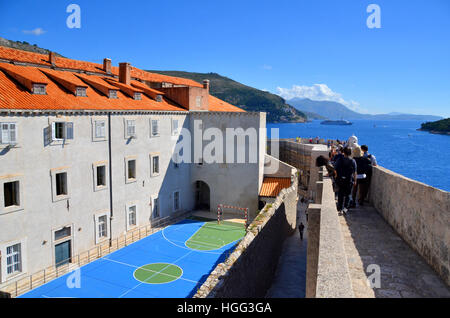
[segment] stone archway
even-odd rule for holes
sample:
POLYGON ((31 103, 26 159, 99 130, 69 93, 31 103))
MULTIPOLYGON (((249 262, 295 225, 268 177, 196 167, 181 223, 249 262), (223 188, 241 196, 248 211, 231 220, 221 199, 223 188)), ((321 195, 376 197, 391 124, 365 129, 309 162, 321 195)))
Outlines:
POLYGON ((210 188, 206 182, 199 180, 195 182, 195 208, 199 210, 205 210, 210 211, 210 188))

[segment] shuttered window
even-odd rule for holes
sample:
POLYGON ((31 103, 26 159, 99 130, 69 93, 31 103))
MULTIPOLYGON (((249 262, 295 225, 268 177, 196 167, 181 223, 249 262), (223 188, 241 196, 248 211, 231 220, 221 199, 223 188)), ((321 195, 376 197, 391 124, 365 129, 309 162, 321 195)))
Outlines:
POLYGON ((151 137, 154 137, 159 136, 159 120, 155 119, 151 119, 150 121, 151 129, 151 137))
POLYGON ((172 121, 172 135, 177 135, 179 132, 179 124, 178 120, 174 119, 172 121))
POLYGON ((17 127, 16 123, 0 123, 0 130, 1 128, 0 137, 0 143, 3 144, 16 144, 17 142, 17 127))
POLYGON ((135 120, 127 120, 125 121, 126 129, 126 137, 128 138, 137 136, 136 135, 136 127, 135 120))
POLYGON ((73 122, 53 122, 52 125, 52 139, 53 141, 58 140, 63 140, 67 139, 69 140, 73 139, 73 128, 74 130, 73 122))
POLYGON ((95 121, 95 138, 105 138, 106 136, 106 122, 104 121, 95 121))
POLYGON ((6 256, 7 274, 9 275, 17 272, 21 272, 22 270, 22 262, 21 247, 21 243, 10 246, 9 245, 6 249, 6 256))

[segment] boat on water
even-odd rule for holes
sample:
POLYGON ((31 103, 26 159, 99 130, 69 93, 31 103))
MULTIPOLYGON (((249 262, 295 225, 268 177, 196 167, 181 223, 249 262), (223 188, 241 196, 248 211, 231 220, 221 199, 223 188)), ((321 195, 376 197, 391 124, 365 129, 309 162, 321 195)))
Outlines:
POLYGON ((326 121, 322 121, 321 124, 326 125, 352 125, 352 122, 345 120, 324 120, 326 121))

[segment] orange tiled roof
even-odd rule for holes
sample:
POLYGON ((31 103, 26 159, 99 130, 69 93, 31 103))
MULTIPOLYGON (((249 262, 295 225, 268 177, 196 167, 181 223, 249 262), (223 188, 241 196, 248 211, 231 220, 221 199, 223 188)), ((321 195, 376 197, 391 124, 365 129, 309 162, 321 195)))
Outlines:
MULTIPOLYGON (((22 67, 27 70, 23 74, 35 76, 39 73, 47 79, 46 95, 33 94, 25 87, 18 82, 10 78, 5 71, 0 71, 0 109, 9 109, 64 110, 150 110, 173 111, 187 111, 172 102, 165 99, 161 102, 157 102, 144 94, 141 100, 135 100, 125 95, 119 90, 117 93, 117 99, 110 99, 88 85, 86 92, 87 97, 78 97, 66 90, 64 90, 52 80, 41 72, 35 67, 22 67)), ((16 72, 20 72, 24 69, 20 69, 16 72)), ((1 67, 5 63, 0 63, 1 67)), ((16 68, 19 66, 12 66, 16 68)), ((105 81, 105 85, 108 85, 105 81)))
MULTIPOLYGON (((48 55, 25 51, 0 46, 0 59, 4 59, 10 61, 29 63, 48 66, 52 65, 48 59, 48 55)), ((131 68, 131 76, 143 80, 154 82, 165 82, 180 85, 185 85, 189 86, 202 87, 202 84, 192 80, 148 72, 132 67, 131 68)), ((90 72, 105 74, 107 73, 103 69, 103 65, 97 63, 82 61, 59 57, 55 57, 55 67, 90 72)), ((119 72, 119 68, 114 66, 111 68, 112 74, 118 76, 119 72)))
POLYGON ((242 109, 228 103, 222 100, 211 95, 209 95, 209 111, 213 111, 234 112, 244 112, 246 111, 242 109))
POLYGON ((289 178, 271 177, 264 177, 259 196, 266 197, 277 197, 283 188, 289 188, 291 185, 291 179, 289 178))
MULTIPOLYGON (((63 70, 57 70, 46 68, 51 65, 48 55, 7 48, 0 45, 0 108, 5 109, 109 109, 136 110, 171 110, 186 111, 186 109, 164 97, 162 102, 156 102, 156 96, 165 94, 149 87, 145 84, 132 79, 128 88, 104 72, 102 64, 75 60, 60 57, 56 57, 54 66, 63 70), (78 97, 69 91, 62 89, 59 85, 69 87, 73 84, 87 87, 87 97, 78 97), (47 95, 30 94, 30 81, 34 83, 47 83, 47 95), (122 91, 143 91, 146 96, 139 100, 135 100, 125 95, 122 91), (106 93, 108 89, 118 90, 117 99, 109 99, 106 93), (21 66, 9 63, 10 61, 37 65, 21 66), (97 75, 89 75, 81 72, 97 73, 97 75), (17 73, 23 77, 18 79, 17 73), (2 60, 8 61, 4 64, 2 60), (103 94, 98 91, 100 85, 100 90, 103 94)), ((204 86, 192 80, 147 72, 131 66, 131 77, 144 81, 199 87, 204 86)), ((246 112, 239 108, 210 95, 209 100, 209 111, 246 112)), ((119 75, 119 67, 111 67, 112 75, 119 75)))

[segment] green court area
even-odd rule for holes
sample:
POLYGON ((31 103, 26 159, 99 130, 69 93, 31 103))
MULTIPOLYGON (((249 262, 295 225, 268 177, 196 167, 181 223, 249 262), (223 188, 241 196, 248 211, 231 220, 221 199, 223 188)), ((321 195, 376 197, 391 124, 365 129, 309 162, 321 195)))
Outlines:
POLYGON ((192 219, 204 221, 205 223, 199 230, 186 241, 185 245, 192 249, 204 251, 215 250, 235 241, 239 240, 244 236, 246 232, 244 224, 227 221, 221 221, 219 225, 217 220, 204 219, 196 217, 192 219))
POLYGON ((181 276, 183 272, 181 268, 176 265, 167 263, 153 263, 138 267, 134 273, 134 277, 139 281, 143 283, 152 284, 160 284, 167 283, 173 281, 177 279, 181 276))

